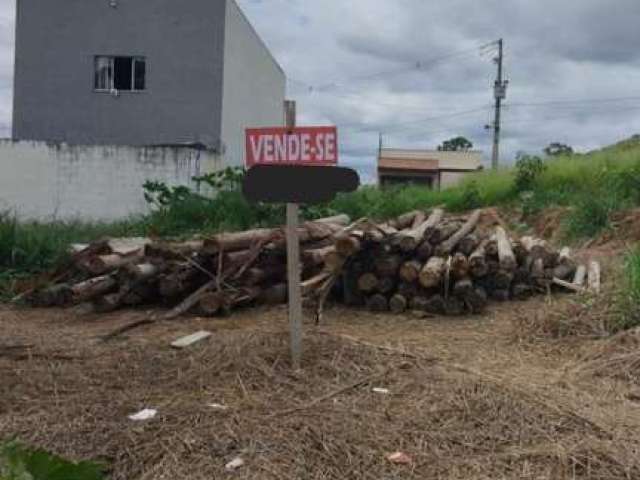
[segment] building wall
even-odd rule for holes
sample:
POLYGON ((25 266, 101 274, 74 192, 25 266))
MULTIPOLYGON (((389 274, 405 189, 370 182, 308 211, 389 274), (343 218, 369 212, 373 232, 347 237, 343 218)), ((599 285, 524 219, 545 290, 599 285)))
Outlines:
POLYGON ((225 149, 225 160, 228 165, 243 165, 245 153, 245 137, 244 132, 246 128, 283 125, 283 107, 286 85, 286 78, 284 73, 255 31, 234 0, 228 0, 226 12, 226 22, 224 60, 224 80, 222 118, 222 137, 225 149))
POLYGON ((168 147, 140 148, 121 146, 73 146, 40 142, 0 141, 0 210, 14 210, 21 219, 60 220, 80 219, 89 221, 122 219, 131 215, 147 213, 149 208, 144 199, 142 185, 148 180, 165 182, 170 185, 189 185, 193 187, 191 177, 220 169, 222 164, 221 158, 211 152, 182 147, 168 147))
POLYGON ((440 188, 443 189, 449 188, 458 185, 467 175, 471 175, 473 173, 465 172, 440 172, 440 188))
POLYGON ((224 28, 226 0, 17 0, 15 80, 13 136, 17 139, 60 141, 77 144, 151 145, 196 142, 215 145, 219 142, 221 125, 224 28), (94 93, 94 55, 145 56, 147 61, 147 90, 141 93, 123 92, 118 98, 106 93, 94 93))

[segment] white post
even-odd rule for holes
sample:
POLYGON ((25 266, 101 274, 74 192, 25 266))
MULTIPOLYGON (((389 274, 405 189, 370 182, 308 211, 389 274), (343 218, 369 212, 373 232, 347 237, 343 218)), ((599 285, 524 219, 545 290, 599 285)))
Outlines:
MULTIPOLYGON (((302 306, 301 283, 300 248, 298 231, 299 217, 299 208, 298 204, 288 203, 286 209, 287 223, 286 230, 287 252, 288 284, 289 315, 290 337, 292 363, 294 370, 300 369, 302 352, 302 306)), ((294 128, 296 124, 296 101, 285 101, 285 127, 294 128)))

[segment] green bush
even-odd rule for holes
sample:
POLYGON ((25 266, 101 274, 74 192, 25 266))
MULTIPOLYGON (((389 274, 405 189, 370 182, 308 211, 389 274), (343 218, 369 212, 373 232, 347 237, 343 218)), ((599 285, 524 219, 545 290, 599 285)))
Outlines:
POLYGON ((73 463, 41 450, 29 449, 14 442, 10 442, 0 448, 0 480, 101 480, 105 479, 104 468, 100 465, 88 462, 73 463))
POLYGON ((515 183, 516 192, 526 192, 534 189, 538 180, 547 168, 544 162, 540 157, 527 155, 528 154, 518 154, 515 168, 516 172, 515 183))

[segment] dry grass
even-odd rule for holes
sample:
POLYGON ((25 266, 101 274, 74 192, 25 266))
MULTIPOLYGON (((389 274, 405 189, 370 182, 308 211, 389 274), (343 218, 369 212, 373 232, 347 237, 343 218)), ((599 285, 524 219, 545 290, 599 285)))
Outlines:
POLYGON ((277 333, 217 332, 212 342, 183 353, 168 350, 165 343, 139 339, 113 344, 91 344, 54 333, 38 351, 43 356, 18 359, 0 356, 0 373, 5 389, 0 401, 0 438, 14 437, 74 459, 104 459, 112 466, 112 479, 239 478, 250 479, 574 479, 640 479, 640 464, 632 442, 623 442, 567 409, 465 369, 453 368, 435 360, 360 344, 329 335, 313 335, 307 338, 304 371, 293 375, 287 361, 287 337, 277 333), (157 408, 160 413, 154 420, 142 424, 129 421, 126 416, 144 407, 157 408), (384 459, 387 454, 400 450, 414 458, 411 466, 393 466, 384 459), (248 464, 236 473, 225 472, 224 464, 239 454, 248 464), (216 402, 229 406, 227 411, 214 410, 206 405, 216 402), (373 394, 372 387, 389 388, 391 395, 373 394))

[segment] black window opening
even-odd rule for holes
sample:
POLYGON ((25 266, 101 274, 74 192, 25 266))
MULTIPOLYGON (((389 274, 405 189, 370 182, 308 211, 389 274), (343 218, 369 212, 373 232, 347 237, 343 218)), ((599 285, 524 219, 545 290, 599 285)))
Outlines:
POLYGON ((146 88, 146 59, 142 57, 110 56, 95 56, 95 63, 94 87, 96 91, 105 91, 109 92, 120 91, 144 91, 146 88))

